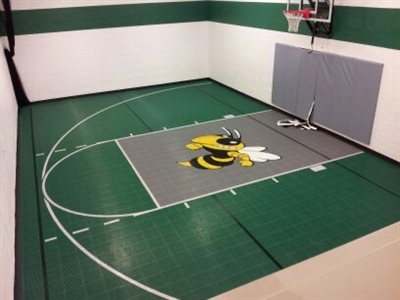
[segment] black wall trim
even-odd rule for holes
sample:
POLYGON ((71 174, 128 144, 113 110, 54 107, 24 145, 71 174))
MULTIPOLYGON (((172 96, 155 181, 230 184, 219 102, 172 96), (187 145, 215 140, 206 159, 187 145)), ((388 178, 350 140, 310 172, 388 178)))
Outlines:
POLYGON ((9 46, 9 50, 11 54, 11 57, 13 57, 15 53, 15 38, 13 22, 12 17, 12 13, 11 9, 10 0, 2 0, 2 2, 4 9, 5 24, 6 30, 9 46))
POLYGON ((48 281, 46 261, 45 257, 44 246, 43 225, 41 211, 40 202, 42 197, 41 196, 38 188, 40 184, 38 177, 38 171, 35 154, 36 150, 34 134, 33 116, 32 109, 30 109, 31 134, 32 143, 32 147, 33 151, 32 150, 33 157, 35 178, 36 201, 38 220, 38 227, 40 243, 40 250, 42 270, 43 277, 44 293, 44 299, 47 300, 49 299, 48 281))
POLYGON ((21 107, 31 104, 26 94, 24 89, 19 75, 15 64, 13 59, 13 55, 11 51, 7 49, 4 50, 4 51, 11 78, 18 106, 21 107))

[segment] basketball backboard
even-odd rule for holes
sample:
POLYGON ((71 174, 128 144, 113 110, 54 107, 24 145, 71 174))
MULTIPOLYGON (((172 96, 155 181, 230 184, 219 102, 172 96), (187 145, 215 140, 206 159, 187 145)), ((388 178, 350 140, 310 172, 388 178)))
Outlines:
POLYGON ((286 9, 284 13, 289 23, 289 32, 297 32, 298 28, 294 23, 302 21, 306 21, 307 24, 311 31, 313 36, 324 37, 329 38, 332 30, 332 24, 334 8, 334 0, 287 0, 287 5, 286 9))

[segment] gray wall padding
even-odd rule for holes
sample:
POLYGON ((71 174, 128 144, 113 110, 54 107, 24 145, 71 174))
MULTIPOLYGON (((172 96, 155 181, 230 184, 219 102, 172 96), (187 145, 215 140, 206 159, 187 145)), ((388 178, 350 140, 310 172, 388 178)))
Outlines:
POLYGON ((272 103, 303 119, 307 117, 311 104, 315 100, 315 104, 312 121, 313 121, 369 145, 373 124, 383 67, 382 64, 331 54, 314 51, 310 52, 305 49, 280 44, 276 44, 275 55, 273 88, 272 95, 272 103))
POLYGON ((276 47, 275 60, 275 64, 280 67, 274 68, 274 83, 272 91, 272 99, 276 99, 280 102, 276 104, 288 111, 292 112, 296 111, 297 94, 299 78, 303 53, 296 48, 290 47, 276 47))
POLYGON ((295 115, 299 116, 301 118, 306 119, 309 113, 310 108, 314 100, 314 96, 316 88, 317 83, 318 69, 318 60, 315 59, 315 56, 309 54, 308 51, 302 51, 302 60, 299 79, 298 83, 297 96, 295 115))

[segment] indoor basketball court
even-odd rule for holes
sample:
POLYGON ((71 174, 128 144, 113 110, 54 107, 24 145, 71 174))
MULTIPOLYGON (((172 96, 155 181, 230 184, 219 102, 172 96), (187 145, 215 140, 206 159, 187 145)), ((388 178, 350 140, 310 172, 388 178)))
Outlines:
MULTIPOLYGON (((279 2, 215 1, 112 1, 68 1, 52 4, 45 1, 12 3, 3 0, 4 24, 3 44, 7 51, 2 64, 4 79, 2 107, 2 138, 8 154, 13 148, 17 161, 15 208, 4 207, 5 221, 15 218, 15 266, 10 264, 11 295, 18 299, 232 299, 238 298, 269 299, 291 296, 318 295, 312 288, 303 293, 291 289, 348 265, 338 256, 334 260, 330 255, 348 247, 360 257, 368 257, 355 243, 383 233, 400 221, 399 115, 399 96, 392 84, 399 80, 399 42, 394 40, 400 29, 383 41, 380 27, 365 35, 350 14, 366 20, 372 14, 390 23, 399 15, 399 8, 392 3, 377 7, 333 1, 288 1, 279 2), (313 273, 304 266, 325 258, 333 264, 313 273), (9 132, 14 128, 18 139, 14 150, 9 132), (18 116, 13 127, 11 118, 18 107, 18 116)), ((371 253, 399 244, 399 236, 378 244, 371 253)), ((393 283, 384 295, 371 287, 371 296, 395 295, 398 291, 393 283)), ((12 170, 12 156, 2 157, 6 171, 12 170)), ((387 285, 395 281, 396 273, 385 273, 387 285)), ((7 173, 7 179, 2 186, 11 186, 12 176, 7 173)), ((4 244, 14 241, 4 235, 4 244)))

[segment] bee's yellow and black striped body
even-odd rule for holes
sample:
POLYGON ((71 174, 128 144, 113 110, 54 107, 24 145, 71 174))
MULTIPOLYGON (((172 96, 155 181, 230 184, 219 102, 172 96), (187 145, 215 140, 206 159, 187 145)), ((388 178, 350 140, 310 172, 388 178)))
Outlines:
POLYGON ((193 150, 203 149, 209 152, 210 154, 194 158, 188 161, 178 163, 183 166, 206 170, 217 170, 233 164, 236 158, 241 158, 240 164, 243 166, 251 166, 252 164, 248 156, 239 152, 242 149, 246 146, 241 141, 240 133, 235 129, 236 137, 229 131, 227 129, 223 128, 228 134, 226 135, 210 135, 195 137, 190 144, 186 145, 186 148, 193 150))
POLYGON ((230 156, 229 156, 227 151, 220 151, 212 149, 208 149, 205 147, 202 148, 210 152, 211 154, 191 159, 189 162, 191 166, 199 169, 220 169, 223 167, 228 166, 234 163, 235 158, 230 156))

